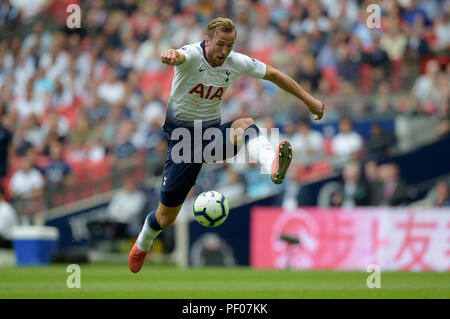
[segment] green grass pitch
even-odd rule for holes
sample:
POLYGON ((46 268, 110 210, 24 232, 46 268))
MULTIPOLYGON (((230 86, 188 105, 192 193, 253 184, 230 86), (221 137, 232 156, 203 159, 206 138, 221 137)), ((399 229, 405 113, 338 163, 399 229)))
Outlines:
POLYGON ((381 288, 367 289, 366 282, 369 273, 362 272, 264 270, 254 270, 248 267, 226 268, 192 268, 183 270, 172 266, 157 266, 147 263, 139 274, 131 274, 126 264, 81 264, 81 288, 68 289, 66 282, 70 273, 66 272, 67 265, 58 264, 41 267, 9 267, 0 269, 0 299, 26 298, 54 298, 58 299, 85 298, 121 298, 178 299, 258 299, 345 298, 450 298, 450 273, 419 272, 381 272, 381 288))

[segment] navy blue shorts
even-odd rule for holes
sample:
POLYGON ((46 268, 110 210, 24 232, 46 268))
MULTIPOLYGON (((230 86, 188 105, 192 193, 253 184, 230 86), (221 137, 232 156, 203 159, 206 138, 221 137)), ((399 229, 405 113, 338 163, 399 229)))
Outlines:
MULTIPOLYGON (((195 137, 193 128, 176 126, 173 122, 167 120, 163 127, 168 143, 168 151, 161 183, 160 200, 164 205, 171 207, 176 207, 183 203, 191 189, 195 184, 203 163, 214 162, 214 159, 219 159, 223 161, 234 156, 238 153, 239 148, 231 143, 229 129, 234 121, 227 122, 221 125, 218 123, 202 128, 202 135, 209 128, 217 128, 221 133, 222 139, 215 138, 214 134, 208 139, 204 139, 199 136, 195 137), (183 148, 178 143, 183 141, 183 138, 175 139, 171 139, 173 131, 178 128, 181 128, 188 131, 191 137, 190 141, 190 149, 185 153, 183 148)), ((182 144, 187 146, 187 143, 182 144)))

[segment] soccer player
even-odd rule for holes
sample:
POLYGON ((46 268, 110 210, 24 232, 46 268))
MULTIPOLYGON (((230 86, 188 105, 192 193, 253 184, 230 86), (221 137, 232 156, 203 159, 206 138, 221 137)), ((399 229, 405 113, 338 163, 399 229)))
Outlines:
MULTIPOLYGON (((223 140, 217 139, 218 146, 228 150, 231 144, 232 154, 224 154, 223 159, 235 156, 241 144, 245 143, 249 155, 257 161, 267 173, 271 173, 271 180, 278 185, 283 182, 292 157, 290 142, 284 141, 280 143, 276 152, 268 140, 260 131, 252 118, 241 118, 220 125, 222 98, 229 86, 241 75, 268 80, 303 101, 311 112, 316 115, 315 120, 320 120, 323 115, 324 107, 323 103, 309 94, 294 80, 280 71, 257 60, 232 50, 236 36, 236 29, 233 20, 218 17, 210 21, 204 41, 198 43, 186 45, 177 50, 173 49, 162 52, 161 62, 175 67, 174 76, 163 129, 167 135, 169 148, 164 170, 160 193, 160 200, 156 211, 151 211, 146 218, 142 229, 129 255, 129 268, 135 274, 142 268, 145 258, 158 234, 171 225, 175 220, 188 193, 195 183, 203 162, 193 161, 175 162, 170 150, 179 142, 171 134, 176 128, 184 128, 192 132, 196 121, 201 120, 201 128, 202 132, 208 128, 215 127, 223 133, 223 140)), ((205 148, 205 141, 190 141, 193 148, 205 148)))

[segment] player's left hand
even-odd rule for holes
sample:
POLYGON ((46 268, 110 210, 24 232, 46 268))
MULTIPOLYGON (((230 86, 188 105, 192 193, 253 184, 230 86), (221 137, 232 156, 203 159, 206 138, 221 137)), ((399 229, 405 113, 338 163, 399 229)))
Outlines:
POLYGON ((321 120, 323 116, 324 109, 324 105, 323 102, 317 99, 313 98, 312 100, 307 102, 306 104, 311 113, 315 114, 316 116, 317 117, 313 119, 315 120, 321 120))

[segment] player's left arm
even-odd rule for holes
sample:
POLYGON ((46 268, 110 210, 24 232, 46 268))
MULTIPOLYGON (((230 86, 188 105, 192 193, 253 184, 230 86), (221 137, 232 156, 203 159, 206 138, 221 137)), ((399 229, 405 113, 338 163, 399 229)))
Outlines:
POLYGON ((298 98, 304 102, 310 111, 312 113, 316 115, 315 120, 319 120, 322 118, 324 110, 324 105, 321 101, 317 99, 312 96, 305 90, 293 79, 289 76, 275 68, 269 65, 266 65, 266 73, 263 79, 268 80, 274 83, 282 89, 290 93, 298 98))

